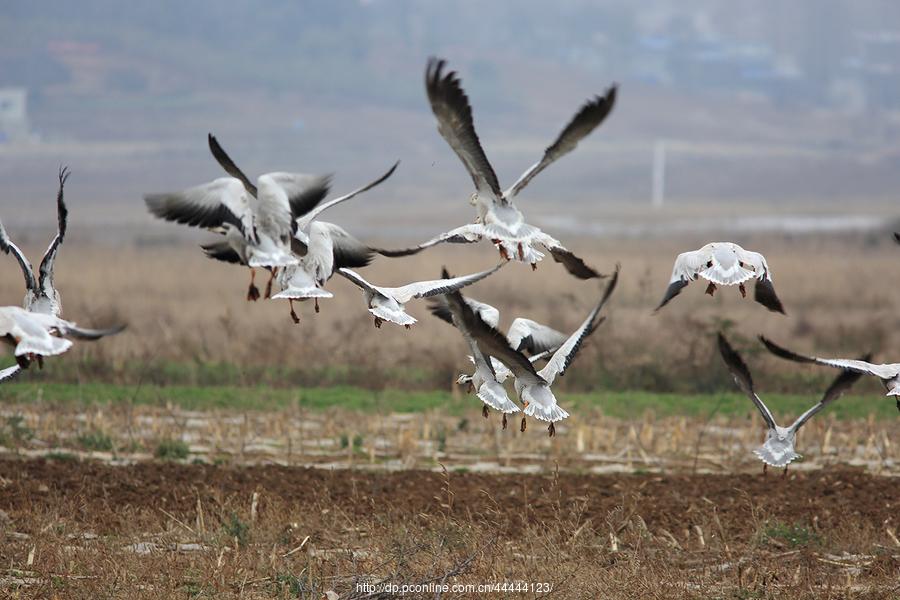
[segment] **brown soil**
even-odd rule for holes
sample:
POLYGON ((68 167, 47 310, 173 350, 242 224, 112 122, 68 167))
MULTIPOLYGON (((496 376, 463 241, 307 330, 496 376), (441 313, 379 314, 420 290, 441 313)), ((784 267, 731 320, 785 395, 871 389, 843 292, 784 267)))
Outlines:
POLYGON ((642 517, 651 531, 661 527, 675 532, 693 525, 699 514, 705 523, 711 507, 715 507, 723 526, 738 537, 752 533, 754 512, 787 523, 807 523, 816 515, 817 527, 827 531, 841 526, 849 519, 874 525, 896 521, 900 490, 895 478, 875 476, 848 469, 790 474, 784 479, 779 471, 766 475, 562 475, 558 476, 451 473, 447 481, 442 473, 424 471, 372 472, 267 466, 225 467, 149 462, 121 468, 93 462, 1 460, 0 508, 12 513, 63 506, 76 502, 86 508, 69 516, 100 533, 116 531, 120 514, 162 508, 178 517, 192 518, 198 500, 213 502, 232 496, 247 498, 256 490, 265 502, 274 499, 303 508, 335 507, 350 517, 371 517, 374 512, 390 519, 441 512, 442 490, 449 483, 454 511, 471 515, 476 522, 481 514, 515 525, 525 518, 532 523, 546 522, 582 503, 583 517, 602 522, 610 511, 625 506, 642 517), (106 507, 110 510, 91 510, 87 507, 106 507))
POLYGON ((323 598, 328 590, 343 598, 392 598, 360 591, 359 582, 405 584, 441 581, 470 584, 510 581, 548 584, 553 592, 451 593, 426 597, 571 598, 800 598, 897 597, 900 549, 897 533, 898 480, 847 468, 790 473, 715 475, 492 475, 454 472, 333 470, 274 466, 216 466, 150 462, 116 467, 97 461, 0 459, 0 553, 0 596, 23 598, 323 598))

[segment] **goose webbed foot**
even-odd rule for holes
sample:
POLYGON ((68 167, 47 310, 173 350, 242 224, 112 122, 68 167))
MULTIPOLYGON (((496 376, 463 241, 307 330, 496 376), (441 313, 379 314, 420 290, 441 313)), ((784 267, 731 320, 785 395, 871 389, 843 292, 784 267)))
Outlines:
POLYGON ((763 463, 763 475, 765 476, 767 473, 767 463, 763 463))
POLYGON ((409 330, 411 327, 411 325, 410 324, 406 324, 404 325, 405 329, 409 330))
POLYGON ((509 261, 510 257, 505 247, 501 242, 501 240, 497 239, 493 239, 492 241, 498 249, 499 252, 502 259, 509 261))
POLYGON ((383 319, 379 318, 380 317, 375 317, 374 320, 374 324, 375 328, 379 328, 380 329, 383 322, 383 319))
POLYGON ((471 394, 476 390, 472 381, 469 381, 467 389, 467 394, 471 394))
POLYGON ((295 325, 300 323, 300 321, 299 317, 295 311, 293 304, 293 299, 289 299, 290 309, 290 315, 295 325))
POLYGON ((247 296, 247 301, 257 301, 260 296, 258 288, 255 285, 255 271, 252 267, 250 270, 251 276, 247 296))
POLYGON ((503 413, 502 420, 502 429, 505 430, 507 429, 507 417, 506 413, 503 413))
POLYGON ((711 282, 710 282, 707 287, 705 293, 713 297, 716 290, 717 289, 715 284, 711 282))
POLYGON ((520 428, 520 432, 525 432, 527 426, 526 417, 523 416, 521 422, 520 428))
POLYGON ((31 360, 27 355, 17 355, 15 358, 16 362, 21 369, 26 369, 30 366, 31 360))
POLYGON ((482 409, 482 414, 483 418, 488 419, 489 417, 489 411, 487 405, 484 405, 482 409))
POLYGON ((532 271, 536 271, 537 269, 537 263, 535 262, 530 263, 530 264, 532 271))
POLYGON ((555 426, 553 422, 552 421, 549 425, 548 430, 548 436, 550 437, 554 437, 555 435, 555 426))
POLYGON ((739 285, 739 290, 741 294, 742 298, 746 298, 746 289, 744 284, 742 283, 740 284, 739 285))
POLYGON ((785 479, 788 473, 788 466, 786 465, 782 473, 782 479, 785 479))
POLYGON ((320 312, 319 301, 318 303, 318 298, 315 298, 314 301, 314 308, 316 313, 318 313, 320 312))
POLYGON ((518 255, 520 260, 524 261, 524 252, 523 243, 519 242, 517 247, 518 255))
POLYGON ((274 279, 276 275, 278 269, 278 267, 270 268, 270 277, 266 285, 264 298, 269 299, 271 296, 272 288, 274 279))
POLYGON ((38 365, 39 369, 43 369, 44 363, 44 357, 41 355, 34 355, 34 359, 35 359, 38 365))

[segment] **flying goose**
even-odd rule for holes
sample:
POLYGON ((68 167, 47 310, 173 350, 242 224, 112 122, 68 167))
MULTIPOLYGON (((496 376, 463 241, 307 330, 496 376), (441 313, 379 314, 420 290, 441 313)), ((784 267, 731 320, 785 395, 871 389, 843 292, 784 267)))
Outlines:
MULTIPOLYGON (((457 383, 467 383, 473 388, 477 396, 484 404, 482 416, 488 417, 488 406, 503 413, 502 422, 503 429, 507 428, 507 415, 520 411, 519 407, 510 399, 499 378, 495 369, 496 365, 503 366, 499 362, 483 354, 473 333, 474 330, 484 326, 493 327, 485 322, 485 314, 489 318, 491 313, 479 311, 477 307, 478 303, 463 297, 458 288, 436 298, 437 306, 432 306, 432 313, 445 320, 445 315, 449 317, 449 322, 459 330, 470 349, 472 362, 476 365, 473 376, 461 376, 457 383), (468 381, 463 381, 463 377, 468 377, 468 381)), ((453 281, 445 267, 442 271, 442 276, 445 281, 453 281)))
POLYGON ((44 254, 36 277, 32 266, 19 247, 13 242, 0 222, 0 249, 6 254, 12 253, 18 262, 25 278, 26 292, 23 304, 24 308, 30 311, 57 316, 61 313, 61 301, 59 293, 54 286, 53 279, 53 272, 56 256, 65 236, 66 231, 68 210, 64 202, 64 186, 69 176, 70 172, 67 167, 61 167, 58 174, 59 186, 57 197, 57 218, 58 230, 44 254))
POLYGON ((502 190, 497 177, 483 150, 474 127, 472 112, 468 99, 455 72, 443 73, 447 61, 431 58, 428 62, 425 75, 426 92, 433 112, 438 122, 438 131, 458 156, 473 180, 476 190, 470 201, 477 207, 477 221, 439 235, 417 247, 423 249, 441 243, 474 243, 486 238, 492 241, 504 259, 513 259, 529 263, 534 267, 545 255, 534 247, 540 244, 574 276, 583 279, 596 278, 602 275, 537 227, 526 223, 523 214, 513 203, 514 197, 539 173, 552 163, 570 152, 607 117, 615 103, 617 86, 611 86, 603 96, 597 96, 585 103, 545 152, 541 160, 533 165, 507 190, 502 190))
POLYGON ((738 386, 751 400, 760 412, 768 428, 765 442, 752 452, 764 463, 764 472, 768 465, 785 468, 784 474, 787 474, 787 466, 796 459, 801 457, 794 449, 797 431, 814 415, 843 394, 861 377, 861 373, 845 369, 830 385, 819 402, 802 414, 788 427, 782 427, 776 423, 770 410, 755 392, 751 374, 746 364, 741 357, 731 346, 723 334, 718 333, 718 346, 723 359, 738 386))
MULTIPOLYGON (((73 343, 68 338, 87 340, 94 340, 121 332, 125 326, 97 330, 78 327, 75 323, 69 322, 51 314, 34 312, 15 306, 0 307, 0 340, 13 347, 18 367, 27 368, 32 360, 36 360, 41 367, 43 363, 43 357, 61 354, 69 349, 73 343)), ((4 371, 0 379, 7 378, 14 374, 11 368, 4 371)))
MULTIPOLYGON (((215 245, 212 255, 220 255, 228 249, 251 269, 251 278, 247 300, 257 300, 260 294, 254 284, 255 267, 265 267, 273 273, 278 267, 296 264, 298 260, 291 252, 290 242, 295 218, 308 212, 322 200, 328 192, 330 178, 296 173, 275 172, 260 175, 255 186, 244 177, 223 177, 181 192, 145 195, 145 202, 150 212, 161 219, 216 230, 225 235, 225 245, 215 245)), ((209 135, 210 150, 217 159, 224 153, 213 135, 209 135)))
MULTIPOLYGON (((570 365, 586 337, 592 333, 603 319, 597 317, 617 285, 619 270, 618 265, 601 299, 583 322, 550 357, 546 365, 537 372, 532 362, 521 352, 511 346, 508 339, 500 331, 477 318, 469 328, 483 354, 496 358, 506 366, 515 377, 515 389, 525 408, 524 414, 549 422, 548 432, 550 436, 555 435, 555 422, 567 418, 570 414, 559 406, 551 388, 557 376, 562 376, 570 365)), ((521 430, 525 431, 526 421, 523 416, 521 430)))
MULTIPOLYGON (((357 268, 369 265, 375 253, 387 256, 404 256, 416 253, 418 249, 393 251, 366 246, 339 226, 314 220, 327 209, 352 198, 377 186, 390 177, 399 165, 398 160, 386 173, 377 179, 349 193, 324 203, 311 206, 306 212, 296 215, 292 226, 291 250, 299 260, 297 264, 284 267, 277 274, 282 290, 276 297, 290 300, 291 316, 295 323, 300 322, 293 308, 293 300, 315 298, 318 313, 318 297, 332 297, 327 291, 311 289, 308 285, 308 279, 313 278, 320 289, 336 269, 342 267, 357 268)), ((243 182, 246 191, 255 198, 257 189, 210 133, 209 141, 212 154, 227 173, 243 182)), ((270 296, 272 280, 277 275, 274 269, 266 288, 266 298, 270 296)), ((204 249, 212 258, 220 258, 209 248, 207 244, 204 249)))
POLYGON ((505 263, 502 262, 492 268, 484 271, 454 278, 417 282, 398 287, 384 287, 371 284, 354 271, 347 268, 338 269, 339 273, 363 290, 369 312, 374 316, 374 326, 380 329, 382 322, 386 321, 405 326, 408 330, 417 320, 405 312, 404 305, 413 299, 430 297, 461 289, 485 278, 500 269, 505 263))
POLYGON ((274 299, 288 299, 290 304, 290 314, 295 324, 300 322, 292 302, 313 299, 315 303, 315 312, 319 312, 318 299, 334 297, 332 293, 324 289, 325 283, 330 279, 337 268, 363 267, 370 263, 374 254, 373 250, 358 240, 338 225, 321 221, 314 221, 307 226, 308 233, 298 229, 295 236, 304 238, 305 243, 295 239, 294 250, 300 257, 299 264, 281 269, 277 276, 281 291, 273 296, 274 299))
POLYGON ((727 286, 738 285, 742 297, 746 296, 744 283, 751 279, 757 279, 754 292, 754 299, 771 311, 785 313, 782 303, 775 292, 768 264, 762 254, 745 250, 737 244, 729 242, 716 242, 707 244, 698 250, 679 254, 675 261, 669 285, 662 300, 655 310, 659 310, 680 293, 682 289, 699 276, 709 281, 706 293, 713 296, 717 285, 727 286))
POLYGON ((786 349, 760 335, 760 340, 770 352, 781 358, 802 363, 811 363, 849 370, 879 378, 887 391, 886 396, 895 396, 898 410, 900 410, 900 363, 888 364, 874 364, 864 360, 848 359, 831 359, 802 355, 786 349))

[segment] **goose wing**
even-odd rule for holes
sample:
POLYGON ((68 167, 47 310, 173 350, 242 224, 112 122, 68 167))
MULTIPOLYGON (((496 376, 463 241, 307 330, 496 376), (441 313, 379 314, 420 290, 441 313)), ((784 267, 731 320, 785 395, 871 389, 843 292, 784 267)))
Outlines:
POLYGON ((295 228, 294 211, 305 215, 315 208, 328 193, 329 185, 329 177, 297 173, 275 172, 262 175, 257 179, 258 195, 257 222, 260 227, 266 229, 276 239, 285 239, 295 228))
POLYGON ((359 268, 369 265, 374 257, 371 249, 344 229, 336 224, 317 221, 318 225, 323 227, 332 240, 332 247, 334 263, 334 270, 342 267, 359 268))
POLYGON ((424 298, 444 294, 455 291, 481 280, 494 273, 506 263, 502 262, 492 268, 481 272, 457 277, 411 283, 405 286, 390 289, 391 293, 398 302, 404 304, 414 298, 424 298))
POLYGON ((900 363, 894 364, 874 364, 865 360, 820 358, 813 356, 801 355, 776 344, 767 338, 760 336, 760 340, 770 352, 779 357, 784 359, 802 363, 811 363, 855 371, 877 377, 881 379, 892 379, 900 374, 900 363))
MULTIPOLYGON (((479 349, 485 355, 494 357, 508 367, 512 371, 516 378, 522 380, 525 384, 537 385, 544 382, 529 359, 522 353, 513 349, 501 332, 487 323, 472 309, 458 290, 448 292, 446 296, 454 317, 454 323, 458 319, 461 325, 457 325, 461 329, 465 328, 476 342, 479 349)), ((445 268, 442 272, 444 279, 451 279, 445 268)))
POLYGON ((805 412, 791 425, 790 429, 795 432, 801 427, 814 415, 818 412, 822 410, 825 406, 839 398, 856 383, 863 374, 862 372, 844 369, 837 377, 828 388, 819 402, 805 412))
POLYGON ((557 350, 568 338, 565 334, 550 327, 526 318, 515 318, 507 332, 507 338, 513 348, 535 354, 550 350, 557 350))
POLYGON ((585 261, 564 247, 556 240, 546 235, 544 235, 539 238, 540 243, 546 247, 551 254, 555 262, 562 264, 570 274, 580 279, 605 278, 608 276, 599 272, 585 263, 585 261))
POLYGON ((656 308, 654 312, 659 310, 680 293, 683 288, 696 278, 698 274, 711 261, 711 247, 708 245, 698 250, 681 253, 676 258, 669 284, 662 300, 656 308))
POLYGON ((13 254, 20 266, 25 280, 26 290, 36 291, 38 288, 33 269, 27 258, 18 246, 11 240, 1 222, 0 225, 0 249, 6 254, 13 254))
POLYGON ((741 357, 731 346, 722 333, 718 333, 718 344, 721 355, 725 363, 739 388, 751 399, 761 414, 769 429, 775 429, 776 425, 774 418, 768 408, 754 391, 752 377, 748 367, 741 357))
POLYGON ((556 377, 563 375, 575 357, 585 338, 593 332, 602 319, 598 319, 598 315, 616 287, 619 271, 618 265, 601 299, 584 321, 564 342, 554 353, 539 374, 551 385, 556 377))
MULTIPOLYGON (((465 301, 473 311, 474 311, 487 323, 493 327, 497 328, 499 321, 499 312, 494 306, 465 297, 465 301)), ((452 316, 445 302, 438 300, 430 302, 429 309, 433 315, 448 323, 453 324, 452 316)))
POLYGON ((333 206, 348 200, 379 185, 391 176, 401 161, 397 161, 388 171, 375 180, 347 194, 320 204, 311 207, 307 210, 298 214, 303 215, 296 218, 296 228, 300 230, 305 230, 312 221, 320 214, 324 211, 333 206))
POLYGON ((353 270, 346 268, 340 268, 336 271, 344 277, 365 291, 381 295, 384 295, 380 288, 371 284, 353 270))
POLYGON ((0 370, 0 382, 11 380, 18 376, 21 372, 21 368, 17 365, 13 365, 13 366, 0 370))
POLYGON ((58 228, 57 233, 45 252, 39 267, 39 278, 38 285, 43 290, 48 291, 45 285, 52 285, 53 269, 58 250, 65 236, 67 224, 68 211, 64 201, 64 185, 69 176, 70 172, 67 167, 61 167, 59 174, 59 187, 57 197, 57 206, 58 228))
POLYGON ((475 131, 471 107, 455 71, 443 73, 447 61, 431 57, 427 64, 425 76, 426 91, 433 112, 438 122, 438 131, 460 159, 471 177, 479 195, 492 198, 495 202, 505 202, 496 174, 488 160, 475 131))
POLYGON ((548 166, 563 156, 574 150, 582 139, 588 135, 605 120, 612 110, 615 103, 617 92, 617 86, 613 85, 601 96, 596 96, 584 104, 565 127, 554 142, 547 148, 541 160, 526 170, 512 186, 504 192, 504 197, 509 199, 515 196, 538 174, 548 166))
POLYGON ((254 220, 251 199, 238 179, 231 177, 224 177, 202 185, 189 188, 181 192, 145 195, 145 202, 149 210, 153 215, 165 220, 197 227, 210 228, 217 228, 229 223, 237 227, 247 236, 253 236, 254 220))
POLYGON ((210 133, 208 135, 208 142, 209 148, 213 156, 220 165, 230 176, 240 180, 247 192, 253 197, 257 197, 258 193, 257 188, 234 162, 221 146, 214 135, 210 133))

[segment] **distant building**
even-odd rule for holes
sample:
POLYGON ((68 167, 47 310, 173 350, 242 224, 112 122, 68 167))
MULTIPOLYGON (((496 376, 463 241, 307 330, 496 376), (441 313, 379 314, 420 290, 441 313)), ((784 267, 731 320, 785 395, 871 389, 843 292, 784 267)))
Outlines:
POLYGON ((27 89, 18 87, 0 88, 0 143, 29 140, 32 136, 29 125, 27 111, 27 89))

